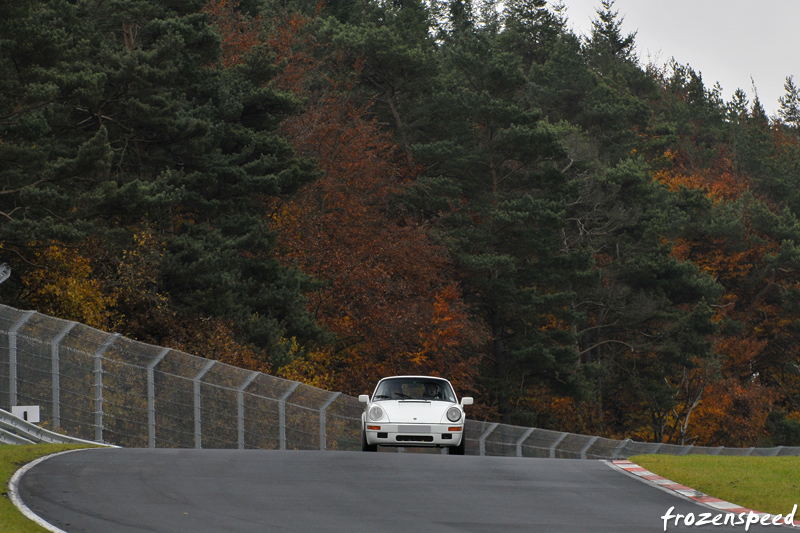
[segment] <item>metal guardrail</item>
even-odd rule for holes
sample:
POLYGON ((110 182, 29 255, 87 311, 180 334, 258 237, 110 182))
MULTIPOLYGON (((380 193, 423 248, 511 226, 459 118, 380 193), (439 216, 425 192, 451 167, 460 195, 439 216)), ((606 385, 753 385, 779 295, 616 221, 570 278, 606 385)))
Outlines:
MULTIPOLYGON (((0 409, 20 405, 40 405, 42 424, 86 441, 129 447, 360 450, 360 423, 363 406, 356 398, 232 366, 166 348, 149 345, 72 322, 0 305, 0 409)), ((682 446, 613 439, 469 420, 465 426, 466 453, 473 455, 593 459, 622 459, 643 453, 729 455, 800 455, 800 448, 737 448, 682 446)), ((28 435, 7 436, 11 432, 0 422, 0 442, 32 440, 28 435)))
POLYGON ((65 444, 98 444, 94 442, 54 432, 40 427, 30 422, 24 420, 4 410, 0 409, 0 443, 19 445, 26 444, 48 443, 65 444))

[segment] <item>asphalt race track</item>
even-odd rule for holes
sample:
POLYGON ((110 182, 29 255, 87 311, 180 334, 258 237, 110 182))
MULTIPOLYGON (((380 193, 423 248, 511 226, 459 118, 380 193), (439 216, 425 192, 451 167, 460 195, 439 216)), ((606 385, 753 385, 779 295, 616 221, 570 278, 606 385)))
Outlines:
MULTIPOLYGON (((673 514, 717 512, 647 484, 600 461, 435 455, 431 454, 242 450, 90 449, 51 457, 24 473, 19 484, 19 495, 28 507, 51 524, 69 533, 338 532, 636 532, 665 531, 661 515, 674 506, 673 514)), ((666 531, 745 531, 744 525, 675 527, 671 522, 666 531)), ((792 528, 750 526, 749 531, 787 531, 792 528)))

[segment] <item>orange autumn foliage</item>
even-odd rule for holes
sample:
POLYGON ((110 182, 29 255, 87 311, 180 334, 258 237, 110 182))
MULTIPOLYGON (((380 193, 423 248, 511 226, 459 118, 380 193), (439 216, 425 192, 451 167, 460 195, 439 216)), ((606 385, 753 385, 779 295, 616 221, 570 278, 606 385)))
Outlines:
POLYGON ((21 281, 26 293, 26 297, 31 306, 41 313, 69 320, 80 322, 99 329, 108 328, 111 315, 109 308, 115 303, 116 297, 112 292, 108 291, 97 274, 99 267, 97 257, 101 252, 101 244, 95 240, 89 239, 81 247, 67 246, 58 242, 40 247, 33 257, 36 266, 25 274, 21 281))
POLYGON ((727 378, 709 386, 706 392, 706 398, 710 400, 702 402, 695 412, 692 427, 692 435, 698 444, 709 446, 723 445, 737 447, 757 446, 764 432, 768 416, 775 398, 775 392, 754 381, 744 381, 734 378, 727 378))
POLYGON ((729 336, 727 337, 721 337, 715 344, 715 351, 724 356, 723 361, 723 371, 727 375, 745 380, 752 377, 752 363, 761 356, 767 346, 768 342, 766 339, 760 339, 742 336, 729 336))
POLYGON ((659 170, 653 173, 653 178, 673 191, 682 187, 689 189, 699 189, 715 201, 728 201, 737 199, 746 191, 750 189, 749 178, 736 170, 729 157, 722 153, 708 168, 697 168, 687 162, 678 154, 672 151, 667 151, 665 158, 674 162, 672 168, 659 170))
POLYGON ((578 404, 574 398, 558 395, 547 387, 538 384, 527 387, 526 394, 515 399, 513 404, 516 408, 538 413, 539 420, 531 421, 531 425, 539 427, 556 427, 563 431, 581 434, 599 434, 599 428, 593 423, 597 422, 592 415, 596 411, 586 403, 578 404))
POLYGON ((251 347, 240 343, 235 338, 233 325, 228 320, 217 318, 201 318, 194 320, 174 321, 171 325, 168 335, 160 341, 162 345, 181 351, 214 360, 240 368, 266 373, 271 373, 273 369, 269 363, 258 357, 258 353, 251 347))

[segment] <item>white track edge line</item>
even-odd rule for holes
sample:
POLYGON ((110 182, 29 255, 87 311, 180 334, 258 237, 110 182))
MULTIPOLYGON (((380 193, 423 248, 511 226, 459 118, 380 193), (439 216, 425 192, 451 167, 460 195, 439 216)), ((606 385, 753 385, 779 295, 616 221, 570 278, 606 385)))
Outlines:
POLYGON ((83 449, 67 450, 47 455, 38 458, 26 464, 15 472, 8 485, 9 498, 17 509, 27 518, 44 528, 53 533, 69 533, 51 524, 32 511, 22 500, 19 494, 18 487, 20 481, 22 477, 27 471, 46 460, 58 456, 65 454, 92 448, 81 448, 83 449))

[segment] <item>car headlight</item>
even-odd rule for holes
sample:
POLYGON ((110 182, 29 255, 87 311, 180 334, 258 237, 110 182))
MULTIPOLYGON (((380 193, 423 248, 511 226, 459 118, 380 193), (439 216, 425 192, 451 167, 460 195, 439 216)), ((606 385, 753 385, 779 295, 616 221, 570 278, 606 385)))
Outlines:
POLYGON ((369 411, 369 416, 370 420, 374 421, 378 421, 384 417, 384 412, 382 408, 378 406, 373 406, 369 411))
POLYGON ((460 409, 456 407, 450 407, 447 412, 447 417, 449 421, 453 422, 457 422, 461 420, 462 414, 460 409))

